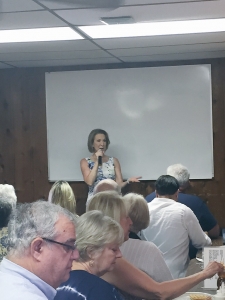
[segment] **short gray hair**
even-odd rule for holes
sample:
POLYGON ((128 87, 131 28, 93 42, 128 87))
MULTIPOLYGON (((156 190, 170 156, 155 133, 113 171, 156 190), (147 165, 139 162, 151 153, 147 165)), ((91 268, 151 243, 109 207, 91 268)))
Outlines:
POLYGON ((123 198, 128 211, 128 214, 130 218, 133 223, 130 229, 136 233, 137 233, 142 230, 147 228, 149 224, 150 220, 150 218, 148 206, 146 201, 142 195, 134 193, 127 193, 123 198))
POLYGON ((167 169, 167 175, 168 175, 172 176, 176 178, 178 182, 180 187, 186 187, 188 185, 190 174, 187 168, 181 164, 176 164, 169 166, 167 169))
POLYGON ((93 196, 87 208, 87 211, 98 210, 102 212, 103 214, 112 218, 119 223, 122 217, 127 216, 127 210, 123 200, 121 196, 117 193, 113 191, 107 191, 105 192, 100 192, 93 196))
POLYGON ((107 244, 116 243, 119 247, 123 243, 124 239, 124 233, 122 227, 118 223, 108 216, 104 216, 102 212, 95 210, 86 213, 79 217, 77 224, 76 231, 76 242, 77 248, 79 252, 79 261, 87 262, 91 259, 90 255, 94 255, 102 251, 107 244))
POLYGON ((12 185, 4 184, 0 184, 0 200, 9 203, 14 209, 16 206, 17 200, 17 196, 16 196, 14 187, 12 185))
POLYGON ((43 200, 39 200, 32 203, 19 204, 17 208, 13 210, 12 214, 11 214, 8 226, 8 239, 9 255, 19 256, 17 257, 23 256, 25 252, 29 247, 32 241, 37 237, 42 237, 54 239, 58 233, 55 229, 55 225, 58 220, 60 216, 64 216, 70 220, 75 226, 77 217, 65 209, 58 205, 52 204, 47 202, 43 200))
POLYGON ((102 180, 96 185, 94 189, 93 194, 94 195, 100 192, 106 191, 110 191, 109 190, 117 192, 119 194, 121 193, 121 189, 120 187, 114 180, 110 179, 105 179, 103 180, 102 180))

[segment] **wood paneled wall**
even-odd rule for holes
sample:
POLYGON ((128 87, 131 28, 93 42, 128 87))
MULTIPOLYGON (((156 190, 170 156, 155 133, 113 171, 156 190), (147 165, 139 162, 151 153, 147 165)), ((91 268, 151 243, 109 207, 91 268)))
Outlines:
MULTIPOLYGON (((45 72, 50 71, 77 70, 77 67, 65 68, 46 68, 8 69, 0 71, 0 183, 7 183, 11 184, 15 187, 19 202, 31 202, 40 198, 47 199, 49 190, 52 187, 48 180, 47 142, 46 121, 45 98, 45 72)), ((211 180, 194 180, 191 192, 198 195, 206 201, 210 209, 219 222, 220 226, 225 227, 225 59, 214 59, 216 60, 198 61, 172 62, 162 63, 128 64, 124 67, 135 67, 210 63, 212 67, 213 119, 214 153, 215 177, 211 180)), ((85 203, 87 195, 87 185, 83 182, 72 182, 71 185, 74 191, 77 201, 77 210, 78 214, 82 214, 85 210, 85 203)), ((154 190, 154 182, 150 181, 145 181, 140 183, 134 183, 125 188, 125 192, 132 191, 137 192, 145 196, 154 190)), ((88 67, 79 67, 79 69, 100 69, 104 66, 90 66, 88 67)), ((186 136, 180 136, 177 142, 181 142, 186 136)), ((114 68, 114 66, 110 65, 103 68, 114 68)), ((191 148, 195 145, 190 145, 190 154, 191 148)), ((170 117, 176 118, 176 115, 170 117)))

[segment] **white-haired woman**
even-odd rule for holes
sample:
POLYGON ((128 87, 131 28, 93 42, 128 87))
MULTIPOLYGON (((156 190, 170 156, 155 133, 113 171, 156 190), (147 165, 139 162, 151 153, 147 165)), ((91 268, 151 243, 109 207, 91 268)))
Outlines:
POLYGON ((68 182, 64 181, 56 181, 50 190, 48 198, 48 202, 50 202, 59 205, 64 208, 65 208, 74 214, 76 213, 76 202, 74 194, 72 189, 68 182))
POLYGON ((114 286, 105 281, 99 277, 112 270, 116 263, 117 258, 121 257, 121 253, 119 247, 123 241, 124 237, 122 228, 113 219, 103 215, 100 211, 92 211, 82 215, 78 220, 76 232, 77 237, 76 244, 80 255, 78 261, 73 263, 73 271, 71 271, 69 280, 62 284, 57 290, 57 294, 55 300, 103 300, 122 300, 121 296, 114 286))
MULTIPOLYGON (((103 277, 106 281, 114 285, 125 292, 137 297, 147 299, 173 299, 183 294, 200 282, 206 278, 210 278, 218 272, 223 266, 216 262, 209 263, 209 265, 201 272, 185 278, 169 281, 159 283, 155 281, 142 271, 135 267, 122 257, 118 259, 116 266, 111 272, 106 273, 103 277)), ((124 230, 125 241, 129 237, 130 227, 132 223, 127 213, 125 205, 121 197, 114 192, 102 192, 97 194, 92 198, 88 207, 88 211, 95 210, 100 210, 106 215, 111 217, 116 220, 119 221, 124 230)))
POLYGON ((4 184, 0 184, 0 263, 5 255, 6 256, 7 252, 7 248, 8 230, 8 223, 10 214, 12 210, 12 209, 16 207, 17 199, 14 188, 12 185, 4 184))
POLYGON ((147 203, 143 196, 139 194, 133 193, 129 193, 124 196, 123 199, 128 212, 128 216, 131 218, 132 222, 131 231, 129 236, 129 240, 124 243, 120 248, 124 258, 125 258, 131 263, 135 266, 143 271, 156 281, 161 282, 172 280, 173 278, 164 260, 163 256, 158 248, 152 242, 141 240, 139 236, 142 230, 148 227, 150 221, 150 217, 148 208, 147 203))

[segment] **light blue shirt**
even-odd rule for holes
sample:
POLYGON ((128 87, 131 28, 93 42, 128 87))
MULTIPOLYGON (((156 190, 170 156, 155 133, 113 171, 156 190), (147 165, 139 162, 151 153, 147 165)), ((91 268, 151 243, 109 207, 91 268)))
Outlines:
POLYGON ((1 300, 53 300, 56 294, 56 290, 48 284, 38 277, 29 271, 18 265, 5 258, 4 257, 0 265, 0 291, 1 297, 0 295, 1 300))

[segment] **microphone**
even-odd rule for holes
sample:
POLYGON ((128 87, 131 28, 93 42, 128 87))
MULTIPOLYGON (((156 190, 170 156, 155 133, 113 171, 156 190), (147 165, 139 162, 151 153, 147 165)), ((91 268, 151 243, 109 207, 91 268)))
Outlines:
POLYGON ((102 156, 99 156, 98 159, 98 165, 101 166, 102 166, 102 156))
MULTIPOLYGON (((98 156, 98 165, 101 166, 102 166, 102 156, 98 156)), ((99 150, 103 151, 103 148, 99 148, 99 150)))

